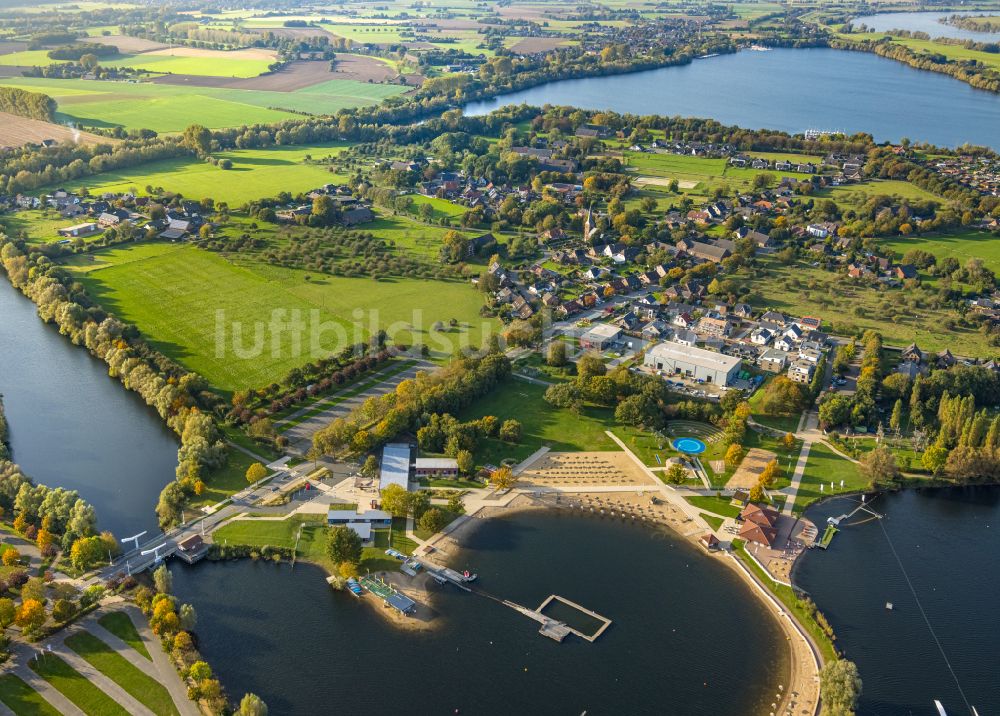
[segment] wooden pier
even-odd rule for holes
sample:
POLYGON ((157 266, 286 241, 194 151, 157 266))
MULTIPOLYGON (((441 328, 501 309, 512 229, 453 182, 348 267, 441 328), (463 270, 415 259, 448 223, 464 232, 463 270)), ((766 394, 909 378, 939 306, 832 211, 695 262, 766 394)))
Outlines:
POLYGON ((573 634, 589 642, 593 642, 612 624, 611 620, 576 603, 557 595, 550 595, 537 609, 533 610, 509 600, 503 600, 503 604, 540 623, 539 633, 549 638, 561 643, 568 635, 573 634), (554 601, 558 601, 571 607, 601 622, 601 626, 594 634, 588 635, 577 630, 565 623, 543 614, 544 608, 554 601))

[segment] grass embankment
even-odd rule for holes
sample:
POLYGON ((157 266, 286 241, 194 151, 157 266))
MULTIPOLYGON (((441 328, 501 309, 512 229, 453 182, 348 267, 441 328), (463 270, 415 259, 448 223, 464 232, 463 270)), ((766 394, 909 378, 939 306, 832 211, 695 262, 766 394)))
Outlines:
POLYGON ((12 674, 2 674, 0 678, 0 700, 18 716, 60 716, 59 711, 53 707, 39 694, 20 678, 12 674))
POLYGON ((29 667, 48 682, 88 716, 128 716, 129 712, 123 708, 107 694, 88 680, 60 657, 53 654, 47 654, 41 658, 37 658, 29 662, 29 667))
POLYGON ((65 644, 87 661, 96 669, 115 682, 124 690, 159 716, 180 716, 166 688, 159 682, 145 674, 98 638, 86 632, 79 632, 65 639, 65 644))
POLYGON ((433 356, 451 354, 450 348, 465 344, 478 347, 497 321, 479 317, 483 297, 464 282, 401 278, 379 280, 316 275, 305 281, 307 272, 251 262, 237 266, 219 255, 188 245, 138 244, 96 252, 91 259, 67 262, 97 302, 123 320, 136 324, 154 348, 199 374, 224 393, 281 381, 288 371, 367 337, 370 326, 408 326, 393 333, 396 342, 412 345, 415 340, 428 343, 433 356), (306 328, 298 334, 287 330, 272 334, 269 325, 276 310, 286 317, 297 310, 306 328), (447 322, 454 317, 459 325, 442 333, 430 330, 435 321, 447 322), (243 328, 241 340, 236 341, 236 326, 243 328))
POLYGON ((734 518, 738 516, 740 512, 740 507, 732 504, 730 499, 713 496, 690 496, 685 498, 686 501, 694 506, 707 511, 717 516, 734 518))
POLYGON ((147 659, 152 660, 148 650, 133 622, 125 612, 112 612, 99 618, 98 623, 107 630, 129 645, 147 659))
POLYGON ((792 588, 775 582, 769 576, 755 561, 745 549, 745 544, 738 540, 734 540, 734 553, 741 562, 748 567, 769 590, 795 617, 816 644, 823 659, 828 660, 837 658, 836 649, 832 640, 814 619, 811 612, 806 606, 795 594, 792 588))
POLYGON ((720 517, 706 513, 700 513, 700 517, 706 521, 709 525, 713 531, 717 531, 721 527, 724 522, 724 519, 720 517))

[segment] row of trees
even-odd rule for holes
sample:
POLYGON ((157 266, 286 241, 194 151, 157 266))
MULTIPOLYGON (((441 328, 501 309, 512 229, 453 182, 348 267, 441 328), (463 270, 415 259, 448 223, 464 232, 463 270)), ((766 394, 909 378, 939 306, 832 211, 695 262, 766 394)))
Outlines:
POLYGON ((342 452, 361 454, 371 451, 404 431, 417 431, 432 415, 457 412, 492 390, 511 374, 510 361, 498 351, 480 357, 472 356, 455 359, 442 369, 434 372, 420 372, 415 378, 400 382, 394 391, 381 396, 370 397, 345 418, 338 418, 313 435, 313 447, 321 454, 334 454, 342 452))
POLYGON ((109 374, 144 399, 180 437, 177 477, 185 483, 175 482, 165 488, 157 509, 162 526, 170 526, 178 520, 185 493, 196 490, 202 478, 225 462, 226 450, 214 421, 201 407, 215 402, 205 392, 206 384, 200 376, 188 372, 152 349, 140 339, 135 329, 106 314, 92 303, 80 287, 70 283, 69 277, 46 257, 25 252, 22 244, 0 236, 0 260, 13 285, 34 302, 42 319, 53 323, 76 344, 83 346, 108 365, 109 374))

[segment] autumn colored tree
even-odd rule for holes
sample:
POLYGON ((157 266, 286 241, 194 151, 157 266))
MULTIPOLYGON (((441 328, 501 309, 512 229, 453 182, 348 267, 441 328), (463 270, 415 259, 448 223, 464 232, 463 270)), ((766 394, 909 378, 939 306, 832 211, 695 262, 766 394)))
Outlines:
POLYGON ((787 451, 791 451, 795 447, 796 439, 793 433, 787 432, 782 439, 782 445, 787 451))
POLYGON ((489 480, 494 486, 496 490, 507 490, 512 488, 516 484, 517 478, 509 466, 503 466, 493 472, 489 480))
POLYGON ((47 616, 42 602, 36 599, 25 599, 17 610, 14 621, 21 629, 27 632, 33 631, 41 627, 45 623, 47 616))
POLYGON ((765 467, 760 476, 759 481, 762 487, 769 488, 773 486, 775 481, 780 473, 779 465, 776 459, 772 459, 765 467))
POLYGON ((688 476, 688 471, 681 465, 676 463, 671 465, 669 469, 665 473, 665 478, 669 483, 679 485, 684 483, 688 476))
POLYGON ((730 445, 725 454, 724 460, 727 468, 733 469, 739 465, 744 456, 744 447, 736 442, 730 445))
POLYGON ((255 483, 267 476, 267 470, 265 466, 259 462, 255 462, 248 467, 245 474, 246 479, 248 483, 255 483))
POLYGON ((18 565, 20 562, 21 556, 17 549, 8 546, 8 549, 4 551, 1 558, 3 566, 10 567, 18 565))

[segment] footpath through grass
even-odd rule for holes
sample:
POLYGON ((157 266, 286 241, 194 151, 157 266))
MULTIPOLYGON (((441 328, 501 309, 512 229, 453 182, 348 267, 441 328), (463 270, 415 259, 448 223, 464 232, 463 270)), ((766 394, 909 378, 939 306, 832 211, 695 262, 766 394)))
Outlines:
POLYGON ((53 686, 88 716, 128 716, 129 712, 123 708, 107 694, 88 680, 60 657, 53 654, 47 654, 41 658, 37 658, 29 662, 29 667, 53 686))
POLYGON ((59 712, 46 701, 23 680, 12 674, 2 674, 0 678, 0 700, 18 716, 60 716, 59 712))
POLYGON ((167 690, 162 684, 141 671, 99 639, 86 632, 79 632, 65 639, 66 645, 91 664, 96 669, 115 682, 124 690, 159 716, 180 716, 167 690))
POLYGON ((152 660, 148 650, 133 622, 125 612, 112 612, 99 618, 98 623, 107 630, 129 645, 147 659, 152 660))

